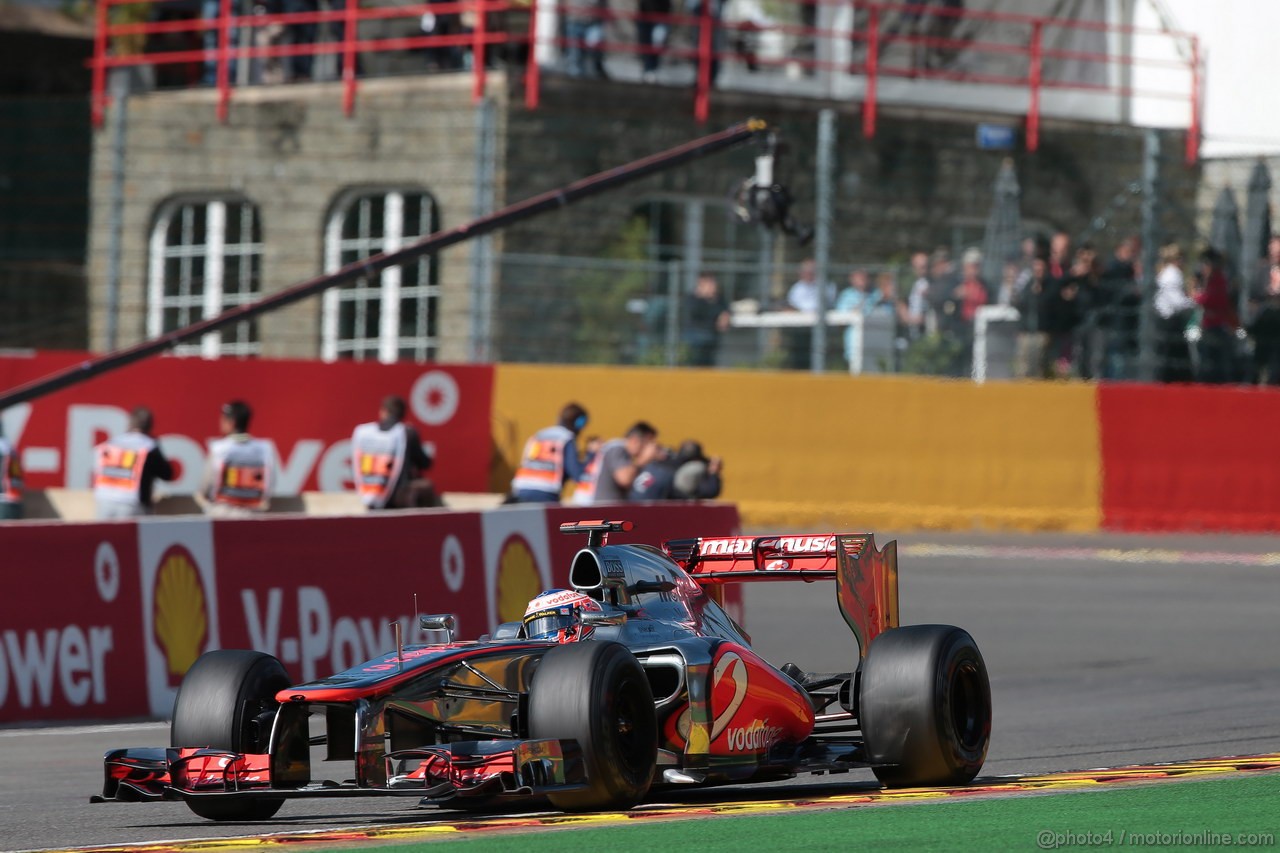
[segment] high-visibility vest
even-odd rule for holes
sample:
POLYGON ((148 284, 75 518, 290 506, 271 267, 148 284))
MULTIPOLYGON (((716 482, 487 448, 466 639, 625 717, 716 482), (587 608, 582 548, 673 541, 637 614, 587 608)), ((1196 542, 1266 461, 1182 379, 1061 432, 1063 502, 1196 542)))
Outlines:
POLYGON ((527 491, 543 492, 558 496, 562 490, 565 474, 565 453, 575 440, 574 432, 564 427, 557 425, 538 430, 525 444, 520 463, 511 484, 512 492, 527 491))
POLYGON ((143 472, 147 458, 157 445, 155 440, 149 436, 136 432, 127 432, 94 447, 93 489, 95 500, 131 506, 141 506, 140 496, 143 472))
POLYGON ((238 439, 229 437, 213 441, 210 446, 210 462, 215 475, 209 500, 215 503, 248 508, 265 508, 270 492, 272 451, 270 444, 263 440, 254 438, 238 439))
POLYGON ((607 453, 615 447, 625 446, 625 441, 621 439, 614 439, 601 445, 587 466, 582 479, 578 483, 572 496, 571 502, 576 505, 588 505, 595 502, 603 461, 607 453))
POLYGON ((376 508, 385 508, 391 500, 399 483, 407 455, 407 431, 401 422, 384 431, 376 421, 357 426, 352 437, 353 480, 357 494, 366 506, 376 508))
POLYGON ((23 474, 16 448, 4 438, 0 436, 0 502, 15 503, 21 500, 23 484, 23 474))

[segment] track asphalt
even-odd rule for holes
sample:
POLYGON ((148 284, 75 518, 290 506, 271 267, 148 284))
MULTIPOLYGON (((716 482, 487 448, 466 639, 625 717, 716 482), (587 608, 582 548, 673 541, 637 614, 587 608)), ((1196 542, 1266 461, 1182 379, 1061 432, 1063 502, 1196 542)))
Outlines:
MULTIPOLYGON (((902 623, 946 622, 968 629, 984 652, 991 675, 995 713, 993 738, 983 778, 1280 751, 1280 537, 997 535, 919 533, 900 537, 902 623)), ((154 724, 0 730, 0 850, 153 843, 162 840, 406 824, 441 820, 441 813, 412 808, 412 800, 301 801, 290 803, 266 825, 217 824, 197 819, 180 803, 89 806, 87 798, 101 788, 101 753, 108 747, 165 744, 168 728, 154 724)), ((857 653, 828 585, 771 584, 746 588, 746 624, 759 650, 778 664, 790 660, 812 671, 848 669, 857 653)), ((734 787, 685 793, 682 801, 701 804, 759 798, 809 798, 868 790, 869 772, 802 778, 766 789, 734 787)))

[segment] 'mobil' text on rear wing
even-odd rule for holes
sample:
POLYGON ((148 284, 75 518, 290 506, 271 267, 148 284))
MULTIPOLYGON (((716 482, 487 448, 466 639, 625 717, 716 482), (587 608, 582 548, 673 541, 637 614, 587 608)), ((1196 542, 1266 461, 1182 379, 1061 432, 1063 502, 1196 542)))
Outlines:
POLYGON ((899 625, 896 542, 891 541, 881 550, 876 549, 872 534, 827 534, 705 538, 667 541, 663 548, 695 581, 704 586, 742 581, 819 580, 836 580, 838 604, 844 618, 857 638, 861 654, 865 655, 872 640, 882 632, 899 625))

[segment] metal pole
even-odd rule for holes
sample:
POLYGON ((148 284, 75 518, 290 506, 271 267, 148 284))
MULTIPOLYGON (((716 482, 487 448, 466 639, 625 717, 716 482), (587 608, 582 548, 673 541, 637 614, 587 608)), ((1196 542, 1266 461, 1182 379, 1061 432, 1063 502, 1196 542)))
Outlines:
MULTIPOLYGON (((470 261, 471 296, 470 303, 470 349, 472 362, 487 363, 493 359, 493 277, 494 263, 492 237, 485 236, 478 239, 473 246, 470 261)), ((496 110, 492 99, 485 98, 478 104, 476 112, 476 144, 474 215, 477 219, 490 215, 495 205, 496 110)))
POLYGON ((257 301, 228 309, 221 314, 116 352, 85 361, 0 394, 0 410, 79 383, 162 352, 181 343, 315 296, 330 288, 362 278, 369 278, 389 267, 401 265, 515 223, 727 149, 747 141, 768 130, 766 121, 752 119, 721 131, 574 182, 506 207, 488 216, 445 231, 436 232, 393 252, 381 253, 352 263, 335 272, 308 279, 257 301))
POLYGON ((836 135, 834 110, 828 108, 820 111, 818 121, 816 164, 816 187, 814 248, 815 277, 818 290, 817 309, 812 337, 811 360, 811 370, 815 373, 822 373, 825 367, 827 330, 826 314, 829 307, 828 292, 828 271, 831 239, 833 160, 836 135))
POLYGON ((667 366, 672 367, 677 366, 679 359, 678 343, 679 339, 679 316, 681 304, 681 264, 674 260, 667 263, 667 303, 665 338, 665 358, 667 366))
POLYGON ((118 346, 119 300, 121 274, 126 159, 125 155, 128 105, 132 68, 119 68, 112 71, 109 82, 113 105, 111 114, 112 178, 110 198, 108 262, 106 287, 105 350, 113 350, 118 346))
POLYGON ((1159 219, 1160 209, 1160 136, 1157 130, 1147 130, 1145 137, 1143 171, 1142 230, 1142 299, 1139 327, 1139 378, 1143 381, 1154 381, 1157 369, 1156 356, 1156 341, 1158 333, 1154 304, 1157 257, 1162 235, 1159 219))
MULTIPOLYGON (((771 294, 771 281, 774 264, 774 232, 763 225, 759 227, 760 241, 758 260, 759 273, 758 290, 759 310, 764 311, 769 309, 771 294)), ((770 330, 762 326, 757 329, 757 360, 763 361, 769 342, 770 330)))
POLYGON ((684 262, 684 293, 691 293, 695 287, 702 268, 702 251, 704 239, 704 203, 700 200, 692 199, 685 202, 683 258, 684 262))

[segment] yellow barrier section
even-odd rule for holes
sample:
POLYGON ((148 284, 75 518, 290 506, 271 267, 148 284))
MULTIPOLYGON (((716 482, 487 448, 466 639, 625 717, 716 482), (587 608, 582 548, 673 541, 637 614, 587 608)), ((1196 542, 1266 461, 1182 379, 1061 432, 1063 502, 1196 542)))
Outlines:
POLYGON ((495 488, 503 491, 526 436, 553 422, 563 404, 573 399, 592 413, 585 434, 613 438, 639 418, 659 427, 661 442, 675 444, 688 437, 700 440, 708 453, 725 458, 725 499, 738 502, 745 527, 861 529, 1006 529, 1092 531, 1100 527, 1100 447, 1093 385, 1019 382, 976 385, 968 381, 909 377, 859 377, 747 371, 664 370, 655 368, 501 365, 496 368, 494 404, 495 488))

